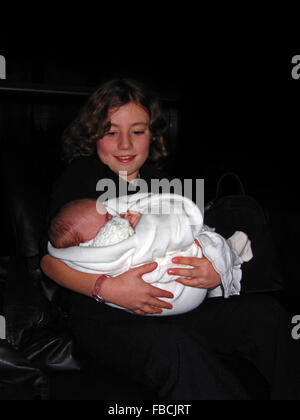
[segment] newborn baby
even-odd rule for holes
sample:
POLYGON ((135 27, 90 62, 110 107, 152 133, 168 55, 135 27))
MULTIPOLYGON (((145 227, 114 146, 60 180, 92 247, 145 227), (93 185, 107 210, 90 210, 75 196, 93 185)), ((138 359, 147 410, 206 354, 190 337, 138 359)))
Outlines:
MULTIPOLYGON (((244 261, 237 254, 233 252, 224 238, 203 225, 202 215, 198 207, 191 201, 184 197, 173 194, 160 194, 140 195, 136 195, 110 200, 103 204, 99 201, 88 199, 79 200, 66 204, 53 219, 50 226, 48 248, 50 255, 61 260, 69 266, 79 271, 117 276, 134 267, 153 261, 157 262, 157 267, 154 271, 143 275, 143 280, 157 287, 169 291, 174 295, 174 299, 165 299, 174 305, 172 310, 164 309, 161 315, 173 315, 189 311, 200 305, 206 296, 207 290, 183 285, 176 281, 179 276, 167 274, 167 269, 175 267, 184 268, 184 265, 175 265, 171 259, 176 256, 203 257, 202 251, 222 277, 230 276, 231 285, 236 285, 236 294, 239 293, 241 275, 240 264, 244 261), (149 213, 149 203, 151 208, 149 213)), ((227 291, 225 286, 224 292, 225 298, 227 291)))
POLYGON ((82 199, 70 202, 65 205, 51 222, 49 232, 49 238, 52 245, 56 248, 66 248, 75 246, 100 247, 112 245, 126 239, 134 234, 134 229, 142 214, 129 212, 121 214, 121 218, 117 216, 113 217, 101 203, 99 202, 96 209, 96 200, 88 199, 82 199))

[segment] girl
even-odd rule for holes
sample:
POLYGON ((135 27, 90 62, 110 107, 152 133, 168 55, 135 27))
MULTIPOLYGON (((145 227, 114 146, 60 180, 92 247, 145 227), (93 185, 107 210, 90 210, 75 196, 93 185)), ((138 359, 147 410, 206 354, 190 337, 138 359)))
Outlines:
MULTIPOLYGON (((70 316, 70 325, 75 336, 82 347, 91 357, 96 367, 107 366, 150 387, 162 398, 177 399, 243 399, 248 398, 242 387, 221 362, 221 356, 236 353, 251 361, 270 384, 270 397, 276 399, 293 398, 293 368, 290 352, 289 319, 275 300, 261 296, 234 296, 227 299, 220 297, 207 299, 200 307, 184 315, 159 317, 145 317, 140 315, 158 313, 171 307, 163 298, 172 298, 172 294, 144 282, 141 276, 155 269, 155 263, 146 264, 113 278, 101 278, 99 283, 98 275, 77 272, 51 256, 46 255, 42 258, 41 266, 46 275, 62 286, 70 290, 71 299, 70 316), (104 305, 93 299, 96 284, 98 293, 105 301, 127 308, 131 313, 104 305)), ((100 87, 89 99, 77 118, 65 132, 63 145, 64 157, 70 164, 55 186, 49 216, 49 220, 63 204, 82 198, 97 198, 100 192, 96 190, 98 181, 105 178, 114 181, 118 197, 120 181, 119 174, 127 173, 127 178, 122 180, 128 186, 140 177, 149 184, 153 178, 161 179, 167 177, 153 165, 167 155, 163 137, 166 125, 158 101, 141 86, 131 80, 111 80, 100 87)), ((235 268, 230 261, 219 261, 224 270, 216 271, 210 261, 205 258, 182 257, 172 262, 191 266, 191 268, 175 268, 172 274, 180 275, 182 283, 192 287, 212 289, 220 288, 227 298, 233 293, 233 272, 235 268)))

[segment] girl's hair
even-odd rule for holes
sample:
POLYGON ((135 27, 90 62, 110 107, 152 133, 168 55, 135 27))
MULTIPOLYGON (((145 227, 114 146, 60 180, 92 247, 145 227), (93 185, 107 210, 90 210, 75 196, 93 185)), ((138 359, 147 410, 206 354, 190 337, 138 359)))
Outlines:
POLYGON ((138 83, 129 79, 112 79, 99 87, 89 98, 77 117, 64 132, 62 138, 62 156, 63 160, 69 163, 76 158, 82 156, 89 156, 95 154, 97 141, 103 137, 110 129, 110 122, 108 119, 108 114, 111 109, 120 107, 129 103, 133 102, 143 107, 150 117, 150 127, 151 138, 150 145, 149 160, 157 164, 162 158, 168 156, 163 136, 166 129, 166 121, 164 117, 157 97, 145 89, 145 87, 138 83))

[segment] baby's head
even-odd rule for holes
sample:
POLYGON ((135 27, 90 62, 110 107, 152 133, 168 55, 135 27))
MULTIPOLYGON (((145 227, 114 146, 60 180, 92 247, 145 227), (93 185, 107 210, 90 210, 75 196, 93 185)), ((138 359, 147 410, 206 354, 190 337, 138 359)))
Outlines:
POLYGON ((52 220, 50 224, 49 233, 49 239, 52 245, 56 248, 65 248, 73 246, 77 246, 81 243, 87 242, 96 236, 99 231, 112 217, 103 205, 95 200, 91 199, 81 199, 70 202, 63 206, 52 220))

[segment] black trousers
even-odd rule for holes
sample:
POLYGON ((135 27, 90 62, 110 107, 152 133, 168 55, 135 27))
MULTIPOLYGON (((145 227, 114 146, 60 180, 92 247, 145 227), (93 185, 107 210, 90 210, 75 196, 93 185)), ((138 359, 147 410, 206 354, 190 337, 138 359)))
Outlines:
POLYGON ((230 399, 236 400, 249 398, 240 382, 222 362, 224 356, 240 356, 253 364, 270 386, 270 398, 275 400, 298 399, 298 385, 299 377, 296 358, 299 354, 299 343, 292 339, 289 316, 275 299, 266 296, 256 295, 235 296, 228 299, 218 298, 208 299, 194 311, 178 316, 159 317, 134 315, 125 311, 96 303, 90 299, 73 293, 71 310, 70 325, 77 340, 86 353, 90 355, 98 367, 105 366, 117 371, 156 390, 161 398, 172 399, 190 399, 209 400, 230 399))

